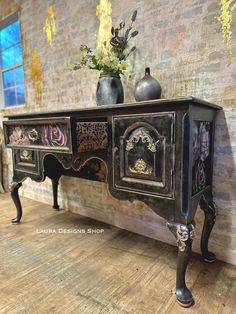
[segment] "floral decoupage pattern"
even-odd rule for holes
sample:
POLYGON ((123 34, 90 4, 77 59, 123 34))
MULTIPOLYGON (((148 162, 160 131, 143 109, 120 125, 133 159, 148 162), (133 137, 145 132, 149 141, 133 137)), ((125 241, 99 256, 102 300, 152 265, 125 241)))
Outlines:
POLYGON ((65 130, 63 130, 63 126, 58 125, 54 124, 56 125, 45 125, 42 127, 41 136, 42 143, 47 146, 66 146, 67 142, 67 136, 65 130))
POLYGON ((66 147, 68 143, 67 126, 63 124, 45 124, 43 125, 39 125, 31 126, 33 125, 23 126, 11 126, 8 130, 9 144, 14 145, 38 145, 56 147, 66 147))
POLYGON ((201 121, 194 121, 193 124, 192 134, 193 138, 192 167, 192 193, 193 195, 197 193, 203 189, 208 185, 210 181, 211 171, 210 165, 211 151, 211 122, 201 121))
POLYGON ((30 145, 30 141, 28 136, 25 133, 23 128, 21 127, 16 126, 8 133, 10 133, 9 138, 9 144, 20 145, 30 145))

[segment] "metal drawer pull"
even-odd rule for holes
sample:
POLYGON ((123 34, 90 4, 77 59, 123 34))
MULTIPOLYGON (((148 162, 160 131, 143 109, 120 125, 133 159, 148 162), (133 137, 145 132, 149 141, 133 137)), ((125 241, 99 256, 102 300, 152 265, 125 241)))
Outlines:
POLYGON ((32 160, 32 155, 30 151, 24 149, 21 153, 20 155, 20 159, 23 160, 27 161, 32 160))
POLYGON ((33 142, 37 141, 39 137, 38 134, 37 130, 35 129, 31 129, 33 130, 29 131, 28 135, 30 140, 34 141, 33 142))

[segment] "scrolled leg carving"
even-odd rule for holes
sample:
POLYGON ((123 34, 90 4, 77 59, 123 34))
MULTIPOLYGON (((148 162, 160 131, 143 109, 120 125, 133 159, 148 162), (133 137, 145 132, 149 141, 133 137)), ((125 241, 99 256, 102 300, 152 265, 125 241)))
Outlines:
POLYGON ((187 287, 185 281, 185 276, 188 263, 191 254, 192 244, 194 236, 194 224, 185 225, 177 223, 172 223, 170 222, 166 224, 170 230, 176 238, 178 245, 178 260, 177 264, 176 283, 176 297, 179 304, 184 307, 190 307, 193 303, 193 299, 192 295, 190 291, 187 287))
POLYGON ((201 238, 201 250, 203 259, 208 262, 213 262, 217 259, 216 258, 215 254, 209 251, 208 250, 208 243, 211 232, 215 223, 216 217, 216 207, 213 201, 212 197, 208 199, 203 195, 201 199, 199 204, 201 209, 204 211, 205 216, 203 228, 201 238))
POLYGON ((19 189, 22 185, 22 183, 13 182, 11 186, 11 196, 14 203, 16 207, 17 215, 15 218, 11 220, 12 224, 19 224, 22 217, 22 208, 21 203, 19 197, 18 191, 19 189))

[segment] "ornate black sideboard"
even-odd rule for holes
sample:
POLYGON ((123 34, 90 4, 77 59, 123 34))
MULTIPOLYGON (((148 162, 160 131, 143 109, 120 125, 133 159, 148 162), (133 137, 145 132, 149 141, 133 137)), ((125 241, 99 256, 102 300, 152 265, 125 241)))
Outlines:
POLYGON ((11 116, 4 123, 5 142, 7 147, 12 149, 14 174, 11 194, 17 210, 17 216, 12 220, 12 224, 18 224, 22 216, 22 209, 18 193, 24 179, 28 177, 35 181, 42 182, 46 176, 52 179, 53 199, 53 207, 58 210, 57 194, 58 182, 62 175, 79 177, 82 169, 89 161, 95 159, 104 165, 109 190, 115 198, 130 200, 137 199, 147 204, 156 213, 167 220, 167 225, 176 238, 178 245, 178 254, 176 288, 176 296, 179 303, 186 307, 193 303, 192 295, 185 283, 185 274, 191 251, 192 242, 194 237, 194 218, 198 203, 205 214, 205 220, 201 240, 201 249, 204 260, 211 262, 215 260, 215 255, 208 251, 208 240, 215 221, 215 207, 212 195, 212 179, 213 157, 214 125, 215 116, 220 107, 195 98, 194 97, 160 100, 66 111, 38 113, 33 114, 29 113, 11 116))

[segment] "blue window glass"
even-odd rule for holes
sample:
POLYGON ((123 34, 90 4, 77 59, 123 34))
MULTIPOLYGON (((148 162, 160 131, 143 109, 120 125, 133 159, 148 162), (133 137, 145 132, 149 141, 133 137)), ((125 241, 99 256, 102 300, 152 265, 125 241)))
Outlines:
POLYGON ((14 56, 15 64, 22 64, 22 50, 20 42, 19 44, 14 47, 14 56))
POLYGON ((20 39, 20 28, 19 21, 12 17, 10 25, 8 20, 5 27, 0 28, 0 68, 2 79, 3 92, 4 96, 4 106, 7 107, 24 104, 25 103, 24 90, 24 72, 22 64, 23 63, 22 56, 22 51, 20 39))
POLYGON ((20 34, 19 21, 17 21, 12 24, 8 26, 1 30, 0 35, 0 46, 2 51, 20 42, 20 34))
POLYGON ((16 96, 17 104, 23 104, 25 103, 24 92, 24 86, 22 85, 16 88, 16 96))
POLYGON ((1 60, 2 58, 2 68, 3 70, 9 67, 11 67, 18 64, 22 64, 22 52, 20 44, 16 44, 18 45, 13 46, 2 51, 1 60))
POLYGON ((21 66, 14 69, 6 71, 3 72, 3 85, 4 89, 17 85, 23 85, 24 83, 24 74, 23 67, 21 66))
POLYGON ((24 83, 24 73, 22 65, 21 67, 16 68, 14 71, 16 85, 23 85, 24 83))
POLYGON ((5 106, 7 107, 11 106, 15 106, 17 104, 16 99, 16 97, 15 88, 9 88, 11 89, 6 89, 4 92, 5 102, 5 106))
POLYGON ((14 86, 15 84, 14 75, 14 71, 16 70, 11 70, 3 72, 3 86, 4 88, 8 88, 14 86))
POLYGON ((7 69, 9 67, 10 67, 14 66, 15 62, 15 52, 14 54, 15 47, 11 47, 7 49, 3 51, 2 50, 1 58, 2 56, 1 64, 2 70, 7 69))

